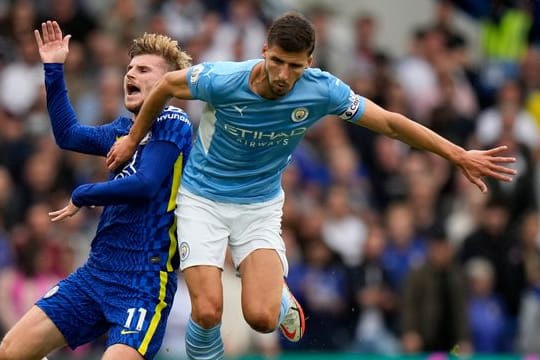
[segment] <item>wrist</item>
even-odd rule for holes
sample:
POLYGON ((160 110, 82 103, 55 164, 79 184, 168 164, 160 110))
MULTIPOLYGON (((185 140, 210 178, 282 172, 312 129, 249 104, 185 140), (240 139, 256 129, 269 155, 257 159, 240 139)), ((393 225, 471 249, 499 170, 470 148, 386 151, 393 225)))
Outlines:
POLYGON ((139 142, 137 139, 136 135, 130 132, 125 137, 124 142, 126 142, 130 149, 135 149, 137 146, 139 142))
POLYGON ((456 145, 451 150, 448 156, 448 160, 455 164, 459 166, 463 161, 464 157, 467 152, 464 148, 461 147, 456 145))

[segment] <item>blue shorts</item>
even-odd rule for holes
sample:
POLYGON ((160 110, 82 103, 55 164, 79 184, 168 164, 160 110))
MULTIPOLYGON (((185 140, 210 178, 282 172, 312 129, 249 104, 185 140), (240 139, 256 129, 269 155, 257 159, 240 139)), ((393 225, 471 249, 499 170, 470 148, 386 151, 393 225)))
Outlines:
POLYGON ((153 359, 162 343, 168 316, 170 312, 177 287, 177 274, 173 272, 143 271, 118 272, 98 270, 85 265, 77 270, 50 290, 36 303, 55 324, 63 335, 70 348, 74 349, 78 346, 93 341, 108 332, 107 347, 116 344, 125 344, 135 349, 146 359, 153 359))

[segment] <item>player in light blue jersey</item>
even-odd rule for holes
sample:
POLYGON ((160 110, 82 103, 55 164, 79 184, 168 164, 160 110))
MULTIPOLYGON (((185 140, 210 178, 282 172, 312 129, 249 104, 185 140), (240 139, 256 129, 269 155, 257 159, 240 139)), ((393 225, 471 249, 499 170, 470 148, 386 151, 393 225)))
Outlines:
MULTIPOLYGON (((47 292, 19 321, 7 334, 0 345, 0 360, 40 359, 52 350, 66 346, 73 348, 107 334, 107 348, 102 358, 130 360, 153 359, 162 343, 167 320, 177 287, 177 271, 179 264, 178 242, 176 238, 175 201, 183 166, 191 149, 192 137, 192 126, 186 114, 180 109, 169 106, 159 116, 131 159, 116 171, 104 182, 81 185, 74 190, 69 204, 63 209, 50 213, 54 222, 74 215, 83 206, 100 205, 104 206, 87 262, 47 292)), ((69 35, 64 38, 57 22, 42 23, 42 37, 36 29, 36 39, 44 66, 48 109, 55 138, 60 147, 83 153, 105 156, 118 137, 127 135, 133 123, 132 118, 120 117, 103 126, 81 126, 69 102, 64 81, 63 66, 69 50, 69 35)), ((182 69, 190 65, 190 57, 179 48, 176 42, 163 35, 147 34, 133 41, 129 54, 131 59, 124 78, 125 107, 136 116, 151 88, 163 74, 174 69, 182 69)))
POLYGON ((242 306, 245 319, 256 331, 269 332, 279 327, 286 338, 297 342, 304 333, 304 318, 300 306, 288 291, 283 279, 288 270, 284 244, 280 236, 283 195, 280 179, 294 149, 309 128, 323 117, 330 114, 400 140, 414 147, 433 152, 451 161, 482 191, 487 191, 482 177, 487 176, 504 181, 510 181, 515 171, 503 165, 516 160, 500 155, 506 147, 500 147, 485 151, 467 151, 402 115, 384 110, 371 101, 352 92, 349 86, 329 73, 310 68, 315 39, 313 25, 299 14, 289 13, 275 20, 270 29, 262 51, 263 58, 249 61, 204 63, 186 69, 166 74, 147 98, 129 135, 114 146, 107 159, 108 167, 114 168, 130 156, 169 98, 205 100, 207 106, 200 123, 199 133, 183 177, 176 213, 178 217, 181 264, 189 289, 192 303, 192 318, 188 327, 186 346, 191 359, 222 359, 219 329, 223 301, 220 274, 228 244, 242 282, 242 306))

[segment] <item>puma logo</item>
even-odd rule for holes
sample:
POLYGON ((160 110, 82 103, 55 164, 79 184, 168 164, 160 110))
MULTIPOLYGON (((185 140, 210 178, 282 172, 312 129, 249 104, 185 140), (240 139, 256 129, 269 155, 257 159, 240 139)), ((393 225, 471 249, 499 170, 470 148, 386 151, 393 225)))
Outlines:
POLYGON ((238 111, 241 117, 243 117, 243 112, 247 107, 248 106, 239 107, 235 105, 233 105, 233 108, 237 111, 238 111))

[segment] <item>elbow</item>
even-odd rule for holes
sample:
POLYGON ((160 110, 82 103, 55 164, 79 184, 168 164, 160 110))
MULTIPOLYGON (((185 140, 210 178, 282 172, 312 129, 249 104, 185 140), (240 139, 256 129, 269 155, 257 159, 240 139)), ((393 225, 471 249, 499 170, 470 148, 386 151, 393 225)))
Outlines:
POLYGON ((402 115, 392 112, 387 112, 385 118, 385 122, 386 124, 384 134, 389 137, 395 139, 400 140, 399 122, 403 120, 401 119, 402 115))
POLYGON ((67 137, 62 135, 55 135, 55 142, 60 149, 65 150, 72 150, 72 147, 71 147, 67 137))
POLYGON ((146 201, 155 198, 159 190, 159 185, 161 185, 156 183, 156 182, 151 180, 144 177, 139 177, 140 180, 138 185, 136 189, 135 190, 141 199, 146 201))

